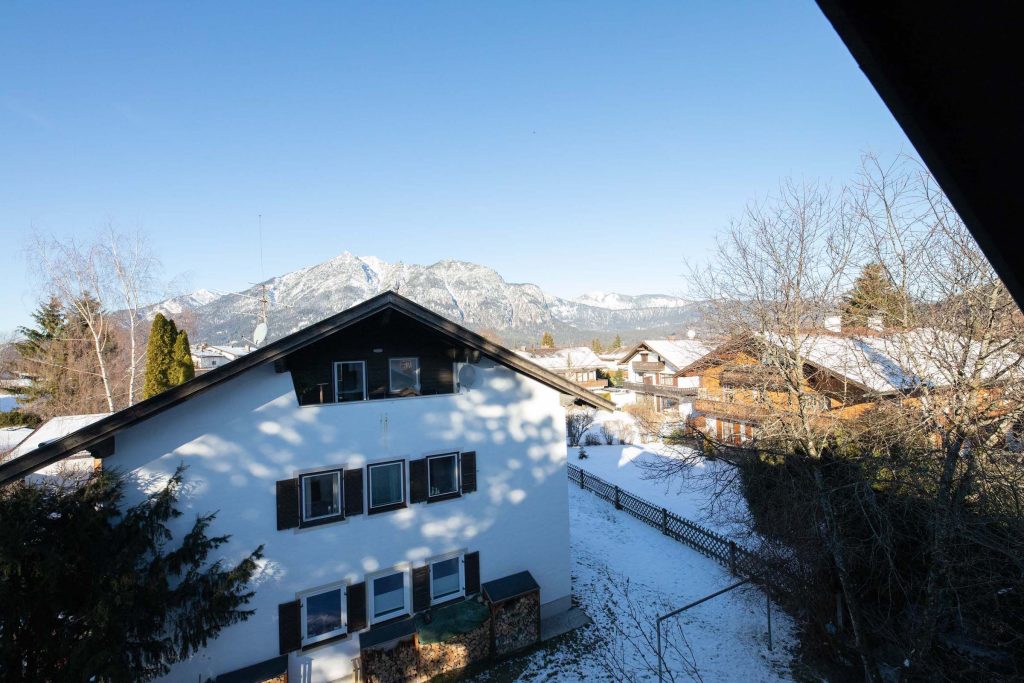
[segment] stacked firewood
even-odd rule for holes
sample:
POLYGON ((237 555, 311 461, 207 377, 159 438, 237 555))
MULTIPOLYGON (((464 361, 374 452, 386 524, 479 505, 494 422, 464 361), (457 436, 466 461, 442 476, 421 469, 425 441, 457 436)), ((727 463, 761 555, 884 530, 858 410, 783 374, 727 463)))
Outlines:
POLYGON ((425 680, 419 674, 419 654, 417 645, 412 638, 398 643, 395 647, 387 650, 379 649, 367 649, 362 651, 360 656, 362 673, 362 680, 368 683, 393 683, 425 680))
POLYGON ((535 643, 539 640, 539 595, 535 592, 506 602, 496 607, 493 620, 495 655, 500 656, 510 653, 535 643))
POLYGON ((438 675, 458 670, 476 662, 484 660, 490 656, 490 621, 489 618, 472 631, 455 636, 443 642, 420 645, 420 672, 426 680, 438 675))

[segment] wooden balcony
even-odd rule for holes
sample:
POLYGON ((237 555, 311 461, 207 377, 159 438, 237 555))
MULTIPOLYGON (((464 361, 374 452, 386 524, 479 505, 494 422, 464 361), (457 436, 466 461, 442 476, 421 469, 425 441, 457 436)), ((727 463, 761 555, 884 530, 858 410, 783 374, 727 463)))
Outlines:
POLYGON ((607 388, 609 383, 607 379, 595 379, 591 380, 572 380, 578 385, 587 389, 598 389, 607 388))
POLYGON ((699 398, 694 401, 694 413, 702 415, 756 421, 762 419, 768 414, 764 407, 755 405, 703 398, 699 398))
POLYGON ((684 399, 691 399, 697 395, 698 389, 695 387, 678 387, 666 385, 658 385, 645 383, 623 382, 622 388, 644 394, 669 398, 684 399))
POLYGON ((781 389, 786 386, 784 377, 776 370, 756 365, 743 365, 724 368, 721 374, 721 382, 728 385, 770 389, 781 389))
POLYGON ((664 362, 642 361, 634 361, 632 365, 634 372, 655 372, 655 373, 664 371, 665 367, 664 362))

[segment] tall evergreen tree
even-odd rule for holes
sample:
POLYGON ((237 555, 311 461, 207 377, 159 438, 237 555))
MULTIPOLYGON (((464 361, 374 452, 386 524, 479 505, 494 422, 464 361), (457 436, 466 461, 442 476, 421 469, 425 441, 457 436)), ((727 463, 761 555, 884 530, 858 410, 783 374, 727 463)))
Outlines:
POLYGON ((844 301, 842 309, 842 323, 844 327, 866 327, 872 317, 881 316, 882 322, 886 327, 898 326, 903 318, 904 298, 889 277, 883 265, 879 263, 868 263, 862 270, 844 301))
POLYGON ((15 344, 22 369, 34 379, 24 390, 23 394, 28 404, 53 398, 67 388, 67 381, 69 373, 67 361, 66 334, 68 323, 67 315, 60 301, 55 296, 39 306, 32 314, 36 327, 21 327, 17 330, 25 338, 15 344))
POLYGON ((611 350, 618 350, 622 348, 622 340, 620 335, 617 333, 611 345, 611 350))
POLYGON ((200 515, 175 548, 171 526, 183 513, 176 507, 183 484, 183 469, 179 469, 162 488, 134 507, 123 507, 126 480, 109 471, 96 471, 75 486, 21 482, 0 487, 0 642, 0 680, 15 683, 34 681, 145 681, 167 674, 172 664, 190 657, 229 625, 247 619, 254 611, 244 608, 253 595, 250 585, 262 556, 261 546, 232 566, 219 560, 209 564, 209 557, 229 541, 229 536, 207 536, 215 515, 200 515))
POLYGON ((599 338, 594 338, 591 343, 591 349, 596 353, 602 353, 604 350, 603 344, 599 338))
POLYGON ((161 393, 172 386, 170 376, 173 363, 173 353, 175 340, 178 335, 175 323, 158 312, 153 321, 149 340, 147 346, 147 360, 143 391, 143 397, 148 398, 161 393))
POLYGON ((552 334, 549 332, 544 332, 542 336, 541 343, 541 348, 555 348, 555 343, 552 334))
POLYGON ((176 386, 195 377, 194 366, 190 351, 190 346, 187 331, 183 329, 179 330, 174 342, 172 352, 172 362, 168 372, 168 378, 170 386, 176 386))

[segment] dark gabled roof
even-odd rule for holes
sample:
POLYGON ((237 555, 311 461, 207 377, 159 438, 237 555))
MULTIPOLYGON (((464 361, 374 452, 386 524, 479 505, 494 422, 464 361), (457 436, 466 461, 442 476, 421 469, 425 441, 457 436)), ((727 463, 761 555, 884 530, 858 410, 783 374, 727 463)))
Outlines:
POLYGON ((184 383, 109 416, 66 436, 47 443, 22 456, 0 464, 0 484, 20 478, 40 468, 53 463, 72 453, 93 448, 112 438, 119 431, 160 413, 182 402, 253 368, 283 359, 298 350, 385 310, 394 310, 429 328, 473 349, 503 365, 594 407, 614 411, 614 404, 535 364, 467 329, 392 291, 388 291, 287 336, 237 359, 208 371, 184 383))

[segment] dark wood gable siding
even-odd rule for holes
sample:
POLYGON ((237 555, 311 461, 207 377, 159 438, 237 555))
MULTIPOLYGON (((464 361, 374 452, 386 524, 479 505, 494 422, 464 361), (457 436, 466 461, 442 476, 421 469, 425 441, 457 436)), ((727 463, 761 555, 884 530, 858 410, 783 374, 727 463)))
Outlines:
POLYGON ((453 344, 451 340, 405 317, 385 311, 298 351, 287 358, 286 366, 291 373, 299 403, 303 405, 320 403, 321 384, 325 403, 334 402, 333 363, 337 361, 366 361, 366 391, 370 399, 395 397, 389 393, 389 358, 418 357, 420 370, 420 395, 450 394, 454 392, 453 362, 465 358, 466 350, 453 344))

